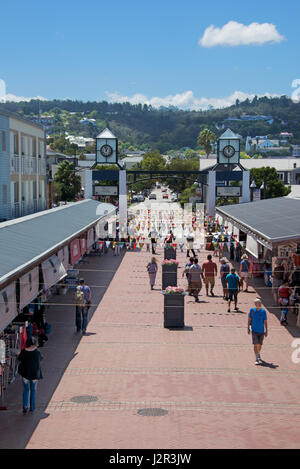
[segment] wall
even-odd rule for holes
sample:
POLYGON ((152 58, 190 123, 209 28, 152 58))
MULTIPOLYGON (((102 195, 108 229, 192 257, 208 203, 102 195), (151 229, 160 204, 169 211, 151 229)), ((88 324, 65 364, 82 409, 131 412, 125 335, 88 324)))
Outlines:
POLYGON ((0 115, 0 220, 5 219, 9 219, 11 215, 11 205, 10 190, 10 150, 9 127, 9 121, 8 117, 0 115), (7 187, 7 203, 5 206, 3 203, 3 187, 4 183, 7 187), (4 153, 2 150, 2 131, 5 131, 6 143, 6 150, 4 153))

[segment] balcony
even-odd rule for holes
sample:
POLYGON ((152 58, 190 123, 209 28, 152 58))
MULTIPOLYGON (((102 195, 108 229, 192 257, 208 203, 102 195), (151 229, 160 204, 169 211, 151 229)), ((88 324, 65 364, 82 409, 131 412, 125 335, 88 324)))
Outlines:
POLYGON ((20 170, 20 157, 15 155, 11 156, 11 173, 14 174, 18 174, 20 170))
POLYGON ((17 218, 21 216, 21 208, 20 203, 14 203, 11 208, 12 208, 11 214, 12 218, 17 218))

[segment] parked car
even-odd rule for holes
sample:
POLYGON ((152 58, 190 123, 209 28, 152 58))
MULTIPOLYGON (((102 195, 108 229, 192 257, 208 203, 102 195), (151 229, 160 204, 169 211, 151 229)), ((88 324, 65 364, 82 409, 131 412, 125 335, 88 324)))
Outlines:
POLYGON ((140 194, 137 196, 138 202, 142 202, 145 201, 145 197, 141 194, 140 194))

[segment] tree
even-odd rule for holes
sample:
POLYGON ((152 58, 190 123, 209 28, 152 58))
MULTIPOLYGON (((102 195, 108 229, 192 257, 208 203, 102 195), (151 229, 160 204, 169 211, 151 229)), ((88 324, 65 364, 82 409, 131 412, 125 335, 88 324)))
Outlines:
POLYGON ((70 201, 74 200, 77 195, 81 192, 81 179, 79 175, 76 175, 76 172, 74 164, 67 161, 64 161, 58 165, 57 171, 54 178, 55 187, 60 196, 60 200, 65 201, 70 201))
POLYGON ((265 182, 266 188, 265 194, 265 198, 269 198, 282 197, 288 195, 291 191, 291 186, 286 187, 283 182, 279 181, 277 172, 275 168, 271 167, 263 167, 261 168, 254 168, 250 170, 250 180, 252 181, 254 180, 257 187, 261 186, 263 182, 265 182))
POLYGON ((189 149, 184 152, 184 155, 187 160, 188 159, 199 158, 199 153, 191 149, 189 149))
POLYGON ((243 159, 251 159, 251 156, 244 152, 240 152, 240 158, 243 159))
POLYGON ((212 149, 212 143, 215 143, 216 139, 216 135, 211 131, 208 129, 203 129, 199 134, 197 141, 199 145, 203 146, 206 153, 207 159, 212 149))

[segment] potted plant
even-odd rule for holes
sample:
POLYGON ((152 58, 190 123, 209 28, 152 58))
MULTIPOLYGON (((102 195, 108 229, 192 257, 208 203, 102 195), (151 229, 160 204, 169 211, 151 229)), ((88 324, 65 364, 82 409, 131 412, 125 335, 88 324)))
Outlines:
POLYGON ((177 286, 177 270, 179 262, 177 260, 173 259, 165 259, 162 264, 162 289, 165 290, 167 286, 177 286))
POLYGON ((184 300, 185 292, 183 288, 171 286, 169 286, 163 291, 164 299, 164 328, 184 328, 184 300))

